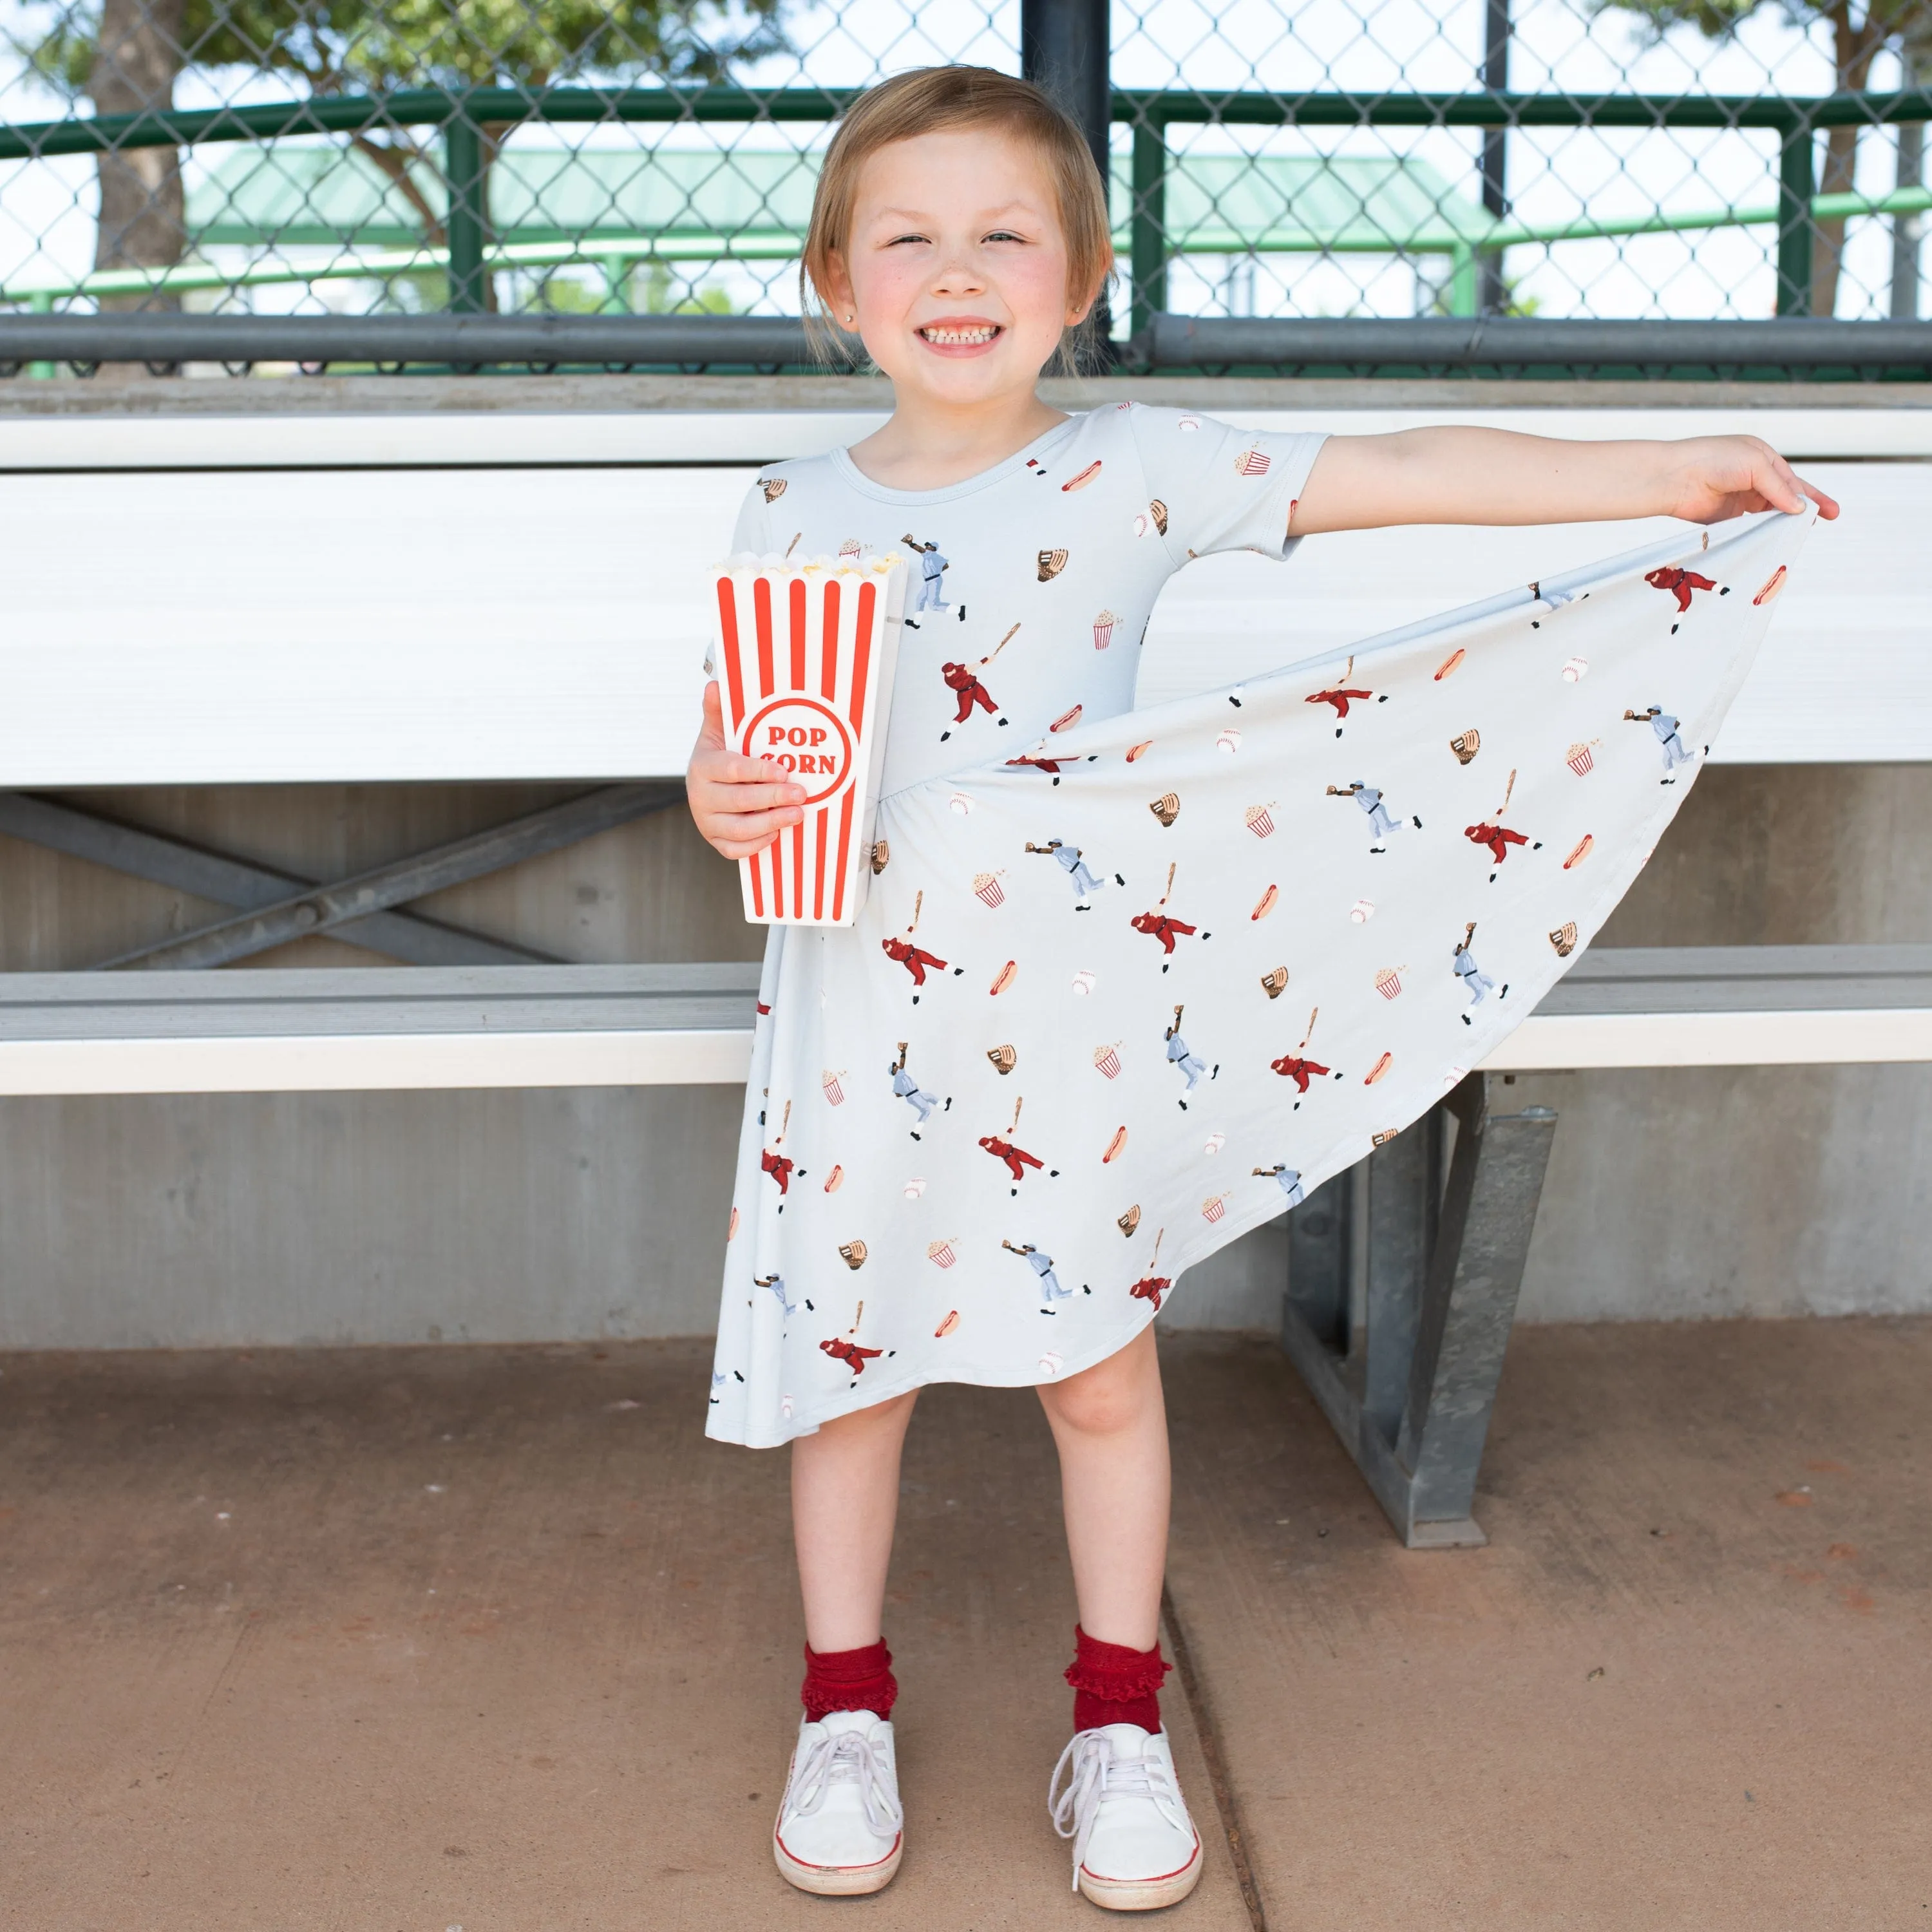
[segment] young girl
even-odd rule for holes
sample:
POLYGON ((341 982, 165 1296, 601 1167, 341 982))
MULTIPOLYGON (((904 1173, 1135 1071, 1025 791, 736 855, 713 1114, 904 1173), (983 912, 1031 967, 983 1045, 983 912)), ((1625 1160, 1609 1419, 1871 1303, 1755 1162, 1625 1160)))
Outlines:
MULTIPOLYGON (((794 1526, 806 1628, 804 1716, 774 1834, 779 1870, 810 1892, 869 1893, 890 1881, 904 1846, 890 1718, 896 1688, 880 1626, 904 1436, 919 1385, 938 1378, 1036 1387, 1057 1443, 1077 1601, 1072 1730, 1049 1796, 1081 1892, 1103 1907, 1146 1910, 1186 1896, 1202 1861, 1160 1715, 1159 1615, 1170 1498, 1168 1442, 1151 1320, 1182 1265, 1299 1197, 1287 1126, 1330 1069, 1316 1019, 1293 1052, 1255 1061, 1256 1026, 1208 974, 1275 904, 1276 885, 1219 939, 1209 881, 1152 847, 1240 738, 1240 693, 1214 698, 1223 728, 1170 733, 1144 766, 1152 818, 1070 819, 1095 760, 1084 728, 1132 709, 1138 643, 1161 584, 1192 556, 1241 547, 1284 558, 1304 535, 1411 522, 1539 523, 1667 514, 1707 524, 1754 510, 1836 509, 1754 438, 1580 444, 1471 428, 1373 436, 1253 435, 1184 412, 1124 404, 1070 418, 1039 399, 1036 380, 1090 314, 1112 262, 1104 188, 1078 130, 1035 88, 996 72, 961 67, 907 74, 868 92, 845 116, 820 177, 804 262, 813 292, 894 384, 891 421, 849 450, 772 466, 747 498, 734 548, 801 556, 898 550, 915 572, 890 715, 873 894, 855 928, 771 933, 736 1190, 710 1423, 713 1436, 760 1447, 791 1441, 794 1526), (1285 1144, 1232 1144, 1215 1171, 1230 1183, 1186 1233, 1144 1222, 1126 1120, 1151 1154, 1246 1080, 1285 1144), (990 820, 1018 786, 1031 787, 998 869, 948 873, 947 812, 990 820), (1027 931, 1051 923, 1082 964, 1052 988, 1028 979, 1027 931)), ((1491 986, 1508 891, 1537 842, 1502 824, 1486 766, 1468 831, 1414 810, 1410 772, 1365 764, 1312 785, 1351 866, 1467 864, 1472 908, 1440 947, 1447 1026, 1472 1025, 1468 1063, 1530 1000, 1490 998, 1472 1022, 1462 960, 1478 911, 1491 986)), ((802 788, 724 746, 714 682, 688 780, 697 825, 727 859, 754 854, 801 818, 802 788)), ((1342 739, 1337 757, 1371 758, 1379 693, 1346 676, 1307 698, 1342 739)), ((1289 973, 1240 980, 1261 1020, 1289 973)), ((1616 747, 1634 772, 1656 749, 1627 725, 1616 747)), ((1240 854, 1272 824, 1250 809, 1240 854)))

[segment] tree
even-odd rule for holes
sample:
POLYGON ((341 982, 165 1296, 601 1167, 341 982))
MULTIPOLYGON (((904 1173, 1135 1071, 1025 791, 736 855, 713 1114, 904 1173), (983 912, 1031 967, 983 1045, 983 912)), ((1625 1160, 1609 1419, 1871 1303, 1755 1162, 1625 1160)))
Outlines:
MULTIPOLYGON (((1859 92, 1868 88, 1875 58, 1888 46, 1906 53, 1907 70, 1926 71, 1932 62, 1932 0, 1604 0, 1604 8, 1634 14, 1658 33, 1688 24, 1713 40, 1731 37, 1752 16, 1774 4, 1796 26, 1826 22, 1832 28, 1834 91, 1859 92)), ((1842 217, 1815 224, 1809 310, 1812 314, 1828 316, 1834 313, 1846 224, 1842 217)), ((1854 188, 1858 128, 1846 125, 1827 130, 1825 164, 1817 188, 1824 194, 1850 192, 1854 188)))
MULTIPOLYGON (((178 260, 184 242, 183 190, 178 154, 172 148, 152 148, 102 154, 97 160, 99 197, 95 258, 97 268, 171 263, 178 260)), ((99 114, 130 113, 171 104, 186 0, 104 0, 86 72, 86 86, 99 114)), ((178 308, 178 298, 169 297, 161 306, 178 308)), ((130 306, 127 298, 104 306, 130 306)))
MULTIPOLYGON (((30 51, 36 68, 73 97, 89 96, 100 114, 171 107, 176 80, 186 68, 240 68, 286 76, 303 94, 317 97, 425 87, 514 86, 532 92, 555 85, 619 84, 649 77, 685 85, 722 80, 733 66, 784 49, 778 20, 785 0, 85 0, 62 9, 52 27, 30 51)), ((97 266, 170 266, 178 261, 185 242, 178 156, 172 148, 102 154, 97 266)), ((427 242, 446 240, 441 219, 422 181, 441 173, 434 148, 406 129, 351 137, 417 212, 427 242)), ((486 208, 488 171, 510 123, 483 128, 486 208)))

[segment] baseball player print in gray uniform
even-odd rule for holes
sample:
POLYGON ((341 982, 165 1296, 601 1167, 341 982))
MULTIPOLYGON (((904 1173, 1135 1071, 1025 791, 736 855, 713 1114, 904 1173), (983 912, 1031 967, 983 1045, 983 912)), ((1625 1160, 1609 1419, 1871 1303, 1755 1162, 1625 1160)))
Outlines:
MULTIPOLYGON (((1090 910, 1087 902, 1091 894, 1105 884, 1084 862, 1082 849, 1056 838, 1042 844, 1028 842, 1024 848, 1029 854, 1051 856, 1068 875, 1076 895, 1076 910, 1090 910)), ((1124 880, 1117 873, 1116 883, 1124 884, 1124 880)))
POLYGON ((767 1276, 754 1278, 754 1286, 767 1288, 773 1294, 784 1315, 788 1317, 798 1312, 801 1306, 810 1309, 810 1301, 796 1302, 791 1300, 782 1275, 775 1274, 767 1276))
POLYGON ((1286 1198, 1286 1206, 1290 1209, 1298 1205, 1306 1198, 1300 1171, 1277 1162, 1272 1167, 1252 1168, 1252 1174, 1257 1178, 1271 1178, 1278 1183, 1286 1198))
MULTIPOLYGON (((1477 922, 1468 922, 1462 939, 1454 949, 1451 969, 1469 992, 1471 1008, 1479 1005, 1490 992, 1496 992, 1499 999, 1507 996, 1507 983, 1498 990, 1493 980, 1480 970, 1471 949, 1477 922)), ((1466 1026, 1474 1024, 1466 1012, 1461 1016, 1466 1026)))
MULTIPOLYGON (((1186 1094, 1191 1094, 1202 1078, 1217 1077, 1220 1069, 1217 1063, 1211 1070, 1201 1058, 1191 1052, 1180 1030, 1184 1007, 1178 1005, 1174 1010, 1174 1021, 1164 1034, 1166 1059, 1176 1066, 1186 1078, 1186 1094)), ((1188 1104, 1184 1095, 1178 1102, 1184 1110, 1188 1104)))
MULTIPOLYGON (((921 1089, 905 1068, 909 1042, 898 1042, 899 1056, 890 1070, 894 1095, 905 1100, 917 1114, 919 1125, 909 1131, 915 1140, 921 1138, 919 1129, 925 1125, 935 1108, 941 1106, 939 1096, 921 1089)), ((944 1104, 944 1111, 950 1111, 952 1100, 948 1096, 944 1104)))
MULTIPOLYGON (((1382 791, 1359 780, 1344 787, 1328 786, 1327 796, 1352 797, 1368 818, 1372 853, 1386 850, 1385 841, 1400 826, 1384 804, 1382 791)), ((1419 816, 1412 816, 1411 822, 1419 830, 1422 825, 1419 816)))
POLYGON ((1672 774, 1680 766, 1691 764, 1694 758, 1680 736, 1680 720, 1654 705, 1640 712, 1628 710, 1623 713, 1625 721, 1649 724, 1660 746, 1666 775, 1662 783, 1675 783, 1672 774))
POLYGON ((1018 1245, 1003 1239, 1002 1247, 1024 1259, 1036 1276, 1040 1292, 1042 1313, 1052 1314, 1058 1311, 1051 1304, 1072 1298, 1072 1291, 1060 1284, 1054 1271, 1053 1259, 1030 1244, 1018 1245))
MULTIPOLYGON (((949 608, 944 598, 944 574, 950 567, 950 560, 940 553, 936 542, 922 542, 908 534, 902 539, 919 557, 921 575, 912 610, 914 613, 932 610, 938 613, 949 608)), ((910 614, 905 621, 914 629, 920 628, 910 614)), ((959 617, 963 620, 965 613, 963 604, 957 608, 959 617)))

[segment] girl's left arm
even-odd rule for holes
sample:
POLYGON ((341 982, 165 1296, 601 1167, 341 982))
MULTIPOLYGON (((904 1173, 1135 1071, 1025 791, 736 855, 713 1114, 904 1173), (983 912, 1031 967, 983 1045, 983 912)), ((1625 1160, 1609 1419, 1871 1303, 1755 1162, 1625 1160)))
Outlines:
POLYGON ((1838 515, 1836 502, 1799 478, 1769 445, 1752 436, 1706 436, 1681 440, 1568 441, 1484 428, 1436 427, 1382 435, 1330 436, 1324 445, 1290 518, 1290 536, 1410 524, 1531 524, 1668 515, 1707 524, 1753 511, 1798 512, 1809 498, 1827 520, 1838 515))

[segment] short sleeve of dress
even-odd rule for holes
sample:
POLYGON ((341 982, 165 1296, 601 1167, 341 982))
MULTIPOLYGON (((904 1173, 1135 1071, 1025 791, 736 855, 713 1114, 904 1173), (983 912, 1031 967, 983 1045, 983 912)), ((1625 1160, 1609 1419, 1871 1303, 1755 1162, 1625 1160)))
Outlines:
MULTIPOLYGON (((746 553, 764 556, 772 548, 770 532, 769 506, 762 477, 748 489, 740 508, 730 548, 732 556, 746 553)), ((707 678, 717 675, 712 646, 707 644, 704 670, 707 678)))
POLYGON ((1319 434, 1273 434, 1244 430, 1191 412, 1136 405, 1129 417, 1150 495, 1150 511, 1178 566, 1195 556, 1236 549, 1251 549, 1278 560, 1287 558, 1299 540, 1288 538, 1288 518, 1326 436, 1319 434))

